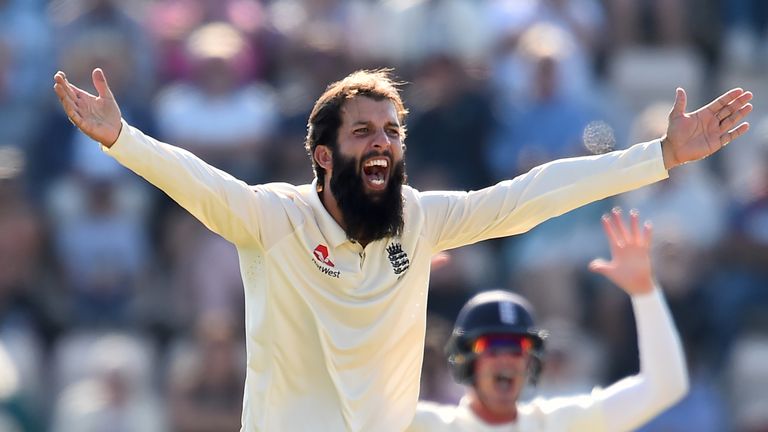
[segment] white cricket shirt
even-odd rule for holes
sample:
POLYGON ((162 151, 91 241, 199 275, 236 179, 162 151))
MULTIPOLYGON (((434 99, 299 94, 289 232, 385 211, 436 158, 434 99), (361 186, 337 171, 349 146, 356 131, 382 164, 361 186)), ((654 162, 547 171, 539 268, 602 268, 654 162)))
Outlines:
MULTIPOLYGON (((581 395, 549 399, 537 398, 530 402, 519 406, 517 420, 512 423, 493 425, 486 423, 473 412, 466 397, 461 400, 458 406, 449 406, 428 402, 420 402, 414 421, 407 432, 577 432, 607 432, 599 396, 595 395, 581 395)), ((598 389, 592 393, 599 393, 598 389)))
POLYGON ((666 178, 659 140, 638 145, 627 150, 603 155, 551 162, 515 179, 475 192, 422 192, 404 186, 404 235, 371 243, 364 249, 352 242, 321 204, 314 185, 295 186, 283 183, 250 186, 208 165, 189 152, 157 141, 124 123, 118 141, 106 152, 161 189, 204 224, 237 246, 246 299, 247 370, 242 421, 244 431, 403 431, 410 423, 416 409, 425 333, 427 291, 431 258, 436 252, 491 238, 522 233, 545 220, 585 204, 666 178))

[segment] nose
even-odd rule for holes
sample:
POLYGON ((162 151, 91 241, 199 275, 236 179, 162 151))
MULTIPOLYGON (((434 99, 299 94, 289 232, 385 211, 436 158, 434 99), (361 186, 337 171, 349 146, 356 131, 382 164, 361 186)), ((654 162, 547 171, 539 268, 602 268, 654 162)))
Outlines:
POLYGON ((389 150, 392 144, 390 137, 387 135, 386 130, 382 129, 377 130, 377 132, 373 138, 372 145, 374 149, 379 150, 389 150))

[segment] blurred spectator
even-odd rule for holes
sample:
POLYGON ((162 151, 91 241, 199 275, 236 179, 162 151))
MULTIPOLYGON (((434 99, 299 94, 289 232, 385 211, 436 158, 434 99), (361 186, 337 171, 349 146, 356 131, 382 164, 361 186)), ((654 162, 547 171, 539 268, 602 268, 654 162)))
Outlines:
POLYGON ((187 41, 187 51, 193 68, 192 81, 171 84, 161 92, 156 102, 156 112, 160 135, 163 139, 191 151, 213 165, 249 182, 264 181, 264 163, 263 156, 276 124, 276 102, 272 94, 272 89, 265 83, 244 81, 251 73, 251 59, 246 40, 238 30, 227 24, 219 22, 206 25, 192 33, 187 41))
POLYGON ((337 80, 340 72, 359 67, 381 67, 385 64, 370 59, 376 57, 376 51, 367 46, 367 40, 381 41, 376 37, 381 17, 373 13, 378 6, 372 2, 329 0, 308 2, 299 0, 277 0, 270 3, 268 8, 269 20, 275 31, 273 43, 274 68, 270 77, 279 95, 277 105, 281 115, 281 121, 276 142, 295 144, 273 146, 270 151, 277 165, 272 177, 288 180, 297 176, 296 170, 305 173, 306 152, 301 144, 306 134, 306 120, 313 102, 324 90, 328 83, 337 80), (294 162, 301 162, 297 167, 294 162))
POLYGON ((408 124, 407 150, 410 183, 419 189, 472 189, 476 190, 490 185, 493 179, 486 168, 484 156, 494 123, 489 93, 482 83, 474 82, 467 74, 457 58, 450 56, 434 56, 426 59, 419 67, 406 99, 413 101, 408 124))
POLYGON ((162 83, 188 79, 194 68, 187 53, 186 41, 193 32, 209 23, 224 22, 236 28, 249 42, 246 48, 250 61, 249 72, 257 76, 263 76, 270 53, 268 43, 269 22, 267 14, 261 1, 257 0, 155 0, 148 7, 146 23, 150 30, 157 53, 157 72, 162 83))
POLYGON ((733 199, 730 203, 729 235, 724 237, 717 248, 718 267, 710 282, 709 292, 709 315, 713 318, 714 343, 717 366, 723 366, 734 340, 734 335, 742 333, 752 318, 762 316, 768 306, 768 264, 768 168, 768 148, 761 147, 760 161, 752 183, 746 189, 749 193, 745 200, 733 199))
POLYGON ((286 41, 288 49, 305 49, 310 51, 347 53, 354 39, 352 7, 355 2, 339 0, 319 0, 311 2, 296 0, 277 0, 271 2, 269 10, 271 21, 277 31, 286 41))
POLYGON ((724 55, 738 48, 727 42, 725 32, 726 25, 723 21, 723 14, 721 8, 732 3, 731 1, 713 0, 685 0, 685 15, 687 23, 686 28, 689 37, 692 43, 691 48, 695 49, 697 55, 701 56, 705 63, 704 71, 706 82, 701 91, 705 94, 705 98, 716 95, 719 88, 721 68, 730 66, 730 60, 723 61, 724 55))
POLYGON ((604 30, 604 12, 600 3, 594 0, 493 0, 488 5, 487 20, 493 32, 493 80, 498 88, 502 90, 502 100, 505 104, 524 96, 536 78, 536 65, 541 57, 557 57, 562 67, 558 68, 556 80, 562 92, 568 97, 574 97, 587 100, 593 96, 595 55, 600 46, 600 35, 604 30))
MULTIPOLYGON (((608 51, 604 61, 607 72, 618 94, 624 96, 629 104, 639 110, 656 99, 673 94, 676 86, 686 87, 690 94, 702 94, 702 100, 716 95, 721 83, 719 72, 722 54, 734 54, 739 47, 723 44, 722 31, 723 24, 721 7, 726 3, 720 0, 606 0, 610 21, 609 35, 606 39, 608 51)), ((730 66, 728 61, 723 66, 730 66)))
POLYGON ((0 328, 5 320, 20 324, 29 325, 35 322, 38 311, 27 309, 34 304, 34 285, 41 277, 35 273, 42 268, 43 226, 41 217, 29 203, 24 195, 23 176, 25 161, 21 152, 17 148, 0 146, 0 210, 0 328))
POLYGON ((34 131, 36 118, 47 89, 53 69, 51 38, 51 31, 44 18, 41 6, 35 2, 27 0, 0 0, 0 145, 13 145, 25 148, 34 131))
POLYGON ((56 335, 50 311, 49 291, 45 280, 47 267, 43 262, 44 246, 44 227, 40 216, 25 198, 23 182, 24 160, 20 151, 14 147, 0 147, 0 350, 7 349, 7 359, 14 369, 8 379, 16 378, 17 384, 6 402, 27 418, 20 418, 24 425, 34 431, 34 424, 44 412, 42 386, 43 346, 45 341, 56 335))
POLYGON ((502 104, 501 122, 486 157, 497 179, 511 178, 547 161, 565 157, 585 154, 587 151, 583 144, 583 134, 589 122, 597 119, 597 114, 584 100, 570 96, 564 91, 559 53, 535 53, 536 58, 531 58, 531 64, 534 69, 533 81, 526 92, 510 104, 502 104))
POLYGON ((686 41, 687 31, 685 16, 686 0, 607 0, 606 5, 610 20, 612 37, 609 41, 618 47, 623 47, 640 44, 651 43, 658 45, 678 45, 686 41))
POLYGON ((133 302, 149 258, 147 233, 141 209, 129 208, 136 204, 129 190, 121 190, 114 179, 95 176, 81 176, 73 179, 72 183, 63 185, 55 190, 52 214, 56 214, 54 238, 57 257, 62 266, 63 276, 62 285, 70 290, 73 303, 71 319, 75 324, 94 325, 129 325, 134 318, 133 302))
POLYGON ((726 30, 722 44, 728 48, 728 65, 737 68, 748 68, 754 65, 766 66, 768 59, 768 50, 765 45, 765 41, 768 40, 768 4, 761 0, 730 0, 722 2, 722 6, 726 30))
POLYGON ((162 241, 168 257, 166 269, 168 273, 168 280, 162 288, 170 294, 157 310, 154 316, 175 328, 184 329, 193 324, 198 317, 216 314, 239 317, 235 323, 237 328, 244 328, 244 294, 237 252, 233 245, 207 229, 185 211, 176 208, 166 213, 161 228, 163 235, 162 241))
POLYGON ((486 59, 489 42, 488 28, 485 24, 483 2, 467 0, 394 0, 382 3, 382 7, 376 13, 380 14, 379 23, 380 38, 375 46, 371 47, 371 51, 378 53, 390 64, 398 65, 402 69, 417 65, 422 61, 431 57, 442 55, 451 55, 467 63, 476 63, 486 59))
MULTIPOLYGON (((121 75, 121 79, 127 80, 126 86, 132 90, 126 96, 132 98, 145 98, 154 87, 155 80, 154 49, 144 29, 144 11, 141 6, 142 2, 136 2, 121 0, 53 0, 49 5, 49 16, 55 27, 55 36, 62 53, 68 51, 70 43, 81 44, 83 39, 90 39, 93 44, 98 44, 103 38, 111 38, 120 42, 124 47, 120 54, 124 61, 134 66, 130 74, 121 75)), ((108 73, 113 74, 108 65, 100 64, 108 73)), ((121 105, 125 103, 127 98, 122 98, 121 105)))
POLYGON ((194 341, 181 341, 172 352, 169 374, 169 403, 171 411, 173 430, 180 432, 205 432, 234 431, 240 428, 240 419, 245 372, 245 356, 244 347, 235 336, 233 324, 228 318, 229 314, 200 315, 194 341))
POLYGON ((734 346, 733 359, 726 371, 729 407, 733 412, 735 429, 742 432, 760 432, 768 430, 768 394, 766 390, 768 386, 768 371, 765 367, 765 360, 768 356, 768 328, 764 327, 756 331, 744 334, 736 339, 734 346))
MULTIPOLYGON (((609 60, 607 73, 611 94, 611 99, 618 100, 632 111, 632 116, 644 112, 655 112, 648 108, 657 104, 656 111, 660 110, 659 100, 670 100, 679 86, 688 90, 688 104, 696 103, 709 95, 717 92, 717 87, 707 88, 708 84, 713 84, 706 75, 705 63, 697 52, 685 47, 658 47, 656 48, 628 48, 614 54, 609 60)), ((657 123, 659 113, 653 114, 657 123)), ((634 143, 630 140, 627 144, 634 143)))
POLYGON ((57 369, 64 374, 58 378, 66 384, 56 402, 55 410, 50 430, 57 432, 93 432, 108 431, 162 432, 167 430, 164 409, 152 384, 153 378, 152 374, 154 361, 152 350, 142 339, 128 334, 96 334, 90 337, 78 338, 76 334, 62 342, 60 364, 57 369))

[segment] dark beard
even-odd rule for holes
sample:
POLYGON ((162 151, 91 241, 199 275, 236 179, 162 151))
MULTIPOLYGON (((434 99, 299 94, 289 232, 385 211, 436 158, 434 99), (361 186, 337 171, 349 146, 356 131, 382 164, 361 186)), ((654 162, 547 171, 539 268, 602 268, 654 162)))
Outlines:
MULTIPOLYGON (((388 237, 396 237, 402 233, 403 225, 403 206, 402 187, 405 177, 405 170, 404 159, 395 164, 389 178, 387 188, 373 198, 364 190, 364 181, 358 168, 359 162, 354 158, 348 158, 341 155, 336 150, 333 154, 333 169, 330 181, 331 191, 342 214, 343 220, 346 227, 345 231, 349 239, 365 244, 388 237)), ((364 160, 367 155, 360 159, 364 160)))

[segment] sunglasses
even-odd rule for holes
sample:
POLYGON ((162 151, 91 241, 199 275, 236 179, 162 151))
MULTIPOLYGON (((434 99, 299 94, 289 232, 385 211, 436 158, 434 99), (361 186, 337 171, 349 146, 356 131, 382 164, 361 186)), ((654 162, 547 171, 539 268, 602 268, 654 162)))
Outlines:
POLYGON ((482 354, 488 352, 492 353, 505 352, 509 352, 517 354, 521 354, 528 353, 533 347, 533 341, 530 337, 522 335, 494 334, 481 336, 473 341, 472 346, 472 352, 475 354, 482 354))

